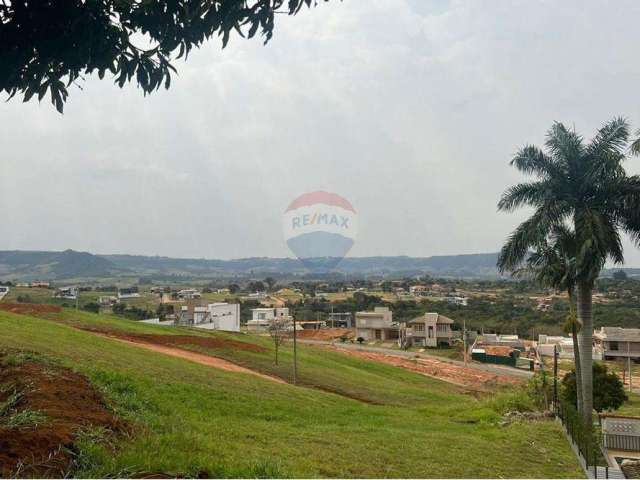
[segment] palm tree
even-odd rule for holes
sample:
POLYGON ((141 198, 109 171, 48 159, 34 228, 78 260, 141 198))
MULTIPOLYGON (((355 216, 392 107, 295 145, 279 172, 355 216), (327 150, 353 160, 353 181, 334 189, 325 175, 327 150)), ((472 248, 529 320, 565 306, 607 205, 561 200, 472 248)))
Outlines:
POLYGON ((619 265, 624 259, 620 233, 625 232, 640 245, 640 176, 627 176, 623 166, 630 128, 624 119, 617 118, 604 125, 590 142, 585 144, 583 138, 560 123, 554 123, 547 135, 544 150, 532 145, 524 146, 512 159, 511 164, 523 173, 535 176, 535 181, 515 185, 505 192, 497 205, 500 211, 512 211, 523 206, 534 207, 534 213, 510 235, 502 249, 498 261, 500 271, 515 271, 525 260, 529 251, 548 237, 554 227, 568 222, 572 225, 576 239, 576 293, 577 315, 582 327, 579 337, 583 391, 583 417, 587 426, 591 425, 593 401, 592 354, 593 321, 592 316, 592 293, 595 281, 607 260, 619 265))
POLYGON ((525 277, 533 280, 540 285, 553 288, 558 291, 563 291, 568 294, 569 306, 569 311, 564 330, 572 334, 576 383, 578 411, 582 412, 583 401, 581 368, 579 347, 577 335, 580 328, 575 313, 574 306, 575 302, 576 272, 575 258, 576 254, 575 233, 565 225, 558 225, 553 227, 550 238, 543 240, 529 256, 526 261, 526 266, 515 271, 513 276, 520 277, 525 277))
POLYGON ((638 135, 638 137, 631 145, 631 150, 632 154, 636 155, 640 155, 640 130, 638 130, 636 134, 638 135))

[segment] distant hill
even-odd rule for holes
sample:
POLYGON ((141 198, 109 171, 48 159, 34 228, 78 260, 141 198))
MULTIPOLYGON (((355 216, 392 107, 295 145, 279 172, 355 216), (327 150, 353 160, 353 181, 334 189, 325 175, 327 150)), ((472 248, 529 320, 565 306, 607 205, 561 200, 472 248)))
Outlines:
MULTIPOLYGON (((46 280, 97 278, 127 276, 169 276, 192 277, 279 275, 304 275, 309 273, 298 259, 257 257, 229 260, 201 259, 186 259, 152 256, 120 255, 95 255, 90 253, 67 250, 63 252, 22 251, 0 251, 0 279, 31 280, 39 279, 46 280)), ((424 257, 389 256, 346 258, 339 264, 337 271, 351 275, 411 276, 422 274, 466 278, 497 277, 496 265, 497 253, 424 257)))
POLYGON ((70 278, 99 277, 108 276, 117 273, 117 269, 113 263, 106 259, 86 252, 78 252, 71 250, 60 252, 9 251, 0 251, 0 278, 35 279, 50 280, 70 278))

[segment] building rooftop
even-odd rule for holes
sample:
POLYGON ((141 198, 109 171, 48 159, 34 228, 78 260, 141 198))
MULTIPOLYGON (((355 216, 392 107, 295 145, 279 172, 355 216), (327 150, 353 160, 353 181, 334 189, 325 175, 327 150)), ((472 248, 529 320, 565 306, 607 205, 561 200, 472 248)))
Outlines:
POLYGON ((640 342, 640 328, 605 327, 600 327, 602 328, 593 335, 603 340, 610 341, 621 341, 640 342))
POLYGON ((443 315, 436 313, 426 313, 414 318, 407 323, 421 323, 425 321, 432 322, 439 324, 453 324, 454 322, 453 320, 443 315))

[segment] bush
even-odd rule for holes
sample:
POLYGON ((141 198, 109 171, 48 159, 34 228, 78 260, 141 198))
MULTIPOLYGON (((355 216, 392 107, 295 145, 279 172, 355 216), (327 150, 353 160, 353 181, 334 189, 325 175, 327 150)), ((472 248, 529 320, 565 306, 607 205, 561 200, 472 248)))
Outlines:
POLYGON ((82 309, 93 313, 99 313, 100 311, 100 305, 95 302, 91 302, 84 305, 83 305, 82 309))
MULTIPOLYGON (((598 412, 605 410, 615 410, 622 406, 628 398, 624 390, 624 386, 618 376, 614 372, 609 372, 606 365, 601 363, 593 363, 593 403, 594 409, 598 412)), ((563 400, 576 407, 577 402, 575 370, 574 369, 563 377, 561 394, 563 400)))
POLYGON ((545 370, 537 372, 528 382, 526 388, 528 393, 535 405, 540 410, 548 410, 553 397, 553 379, 549 376, 545 370))
POLYGON ((495 394, 487 402, 487 406, 498 413, 502 415, 506 414, 508 412, 530 412, 538 410, 536 403, 526 388, 520 387, 515 387, 512 389, 495 394))
POLYGON ((359 337, 355 340, 360 344, 364 343, 365 339, 363 337, 359 337))

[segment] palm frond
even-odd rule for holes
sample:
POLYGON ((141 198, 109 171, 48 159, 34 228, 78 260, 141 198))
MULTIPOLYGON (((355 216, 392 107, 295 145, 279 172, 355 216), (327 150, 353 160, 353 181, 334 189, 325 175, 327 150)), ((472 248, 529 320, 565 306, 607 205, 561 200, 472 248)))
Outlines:
POLYGON ((530 249, 534 248, 543 243, 550 232, 554 224, 562 222, 564 216, 563 212, 558 210, 551 205, 543 205, 537 209, 531 217, 520 224, 512 234, 508 238, 499 255, 497 265, 500 272, 511 272, 519 268, 525 260, 530 249))
POLYGON ((616 209, 612 214, 618 213, 618 222, 622 227, 625 232, 629 235, 636 245, 640 247, 640 176, 635 175, 622 179, 613 186, 616 194, 618 198, 618 202, 612 206, 616 209))
POLYGON ((567 170, 571 169, 572 165, 581 158, 584 152, 583 140, 582 137, 569 130, 561 122, 555 122, 547 134, 545 144, 552 157, 559 163, 565 165, 567 170))
POLYGON ((509 165, 516 167, 520 171, 526 174, 535 174, 544 177, 556 175, 559 173, 559 165, 558 165, 538 147, 531 145, 526 145, 516 153, 509 165))
POLYGON ((639 137, 634 141, 632 142, 631 147, 631 153, 634 155, 640 155, 640 130, 638 130, 635 134, 639 137))
POLYGON ((498 210, 503 211, 511 211, 522 206, 529 206, 538 207, 544 203, 550 188, 547 181, 538 182, 521 183, 507 189, 503 194, 498 204, 498 210))
POLYGON ((589 144, 587 148, 587 154, 592 155, 597 155, 609 152, 613 152, 622 153, 627 146, 629 135, 629 125, 625 118, 617 117, 606 123, 598 130, 595 136, 589 144))

